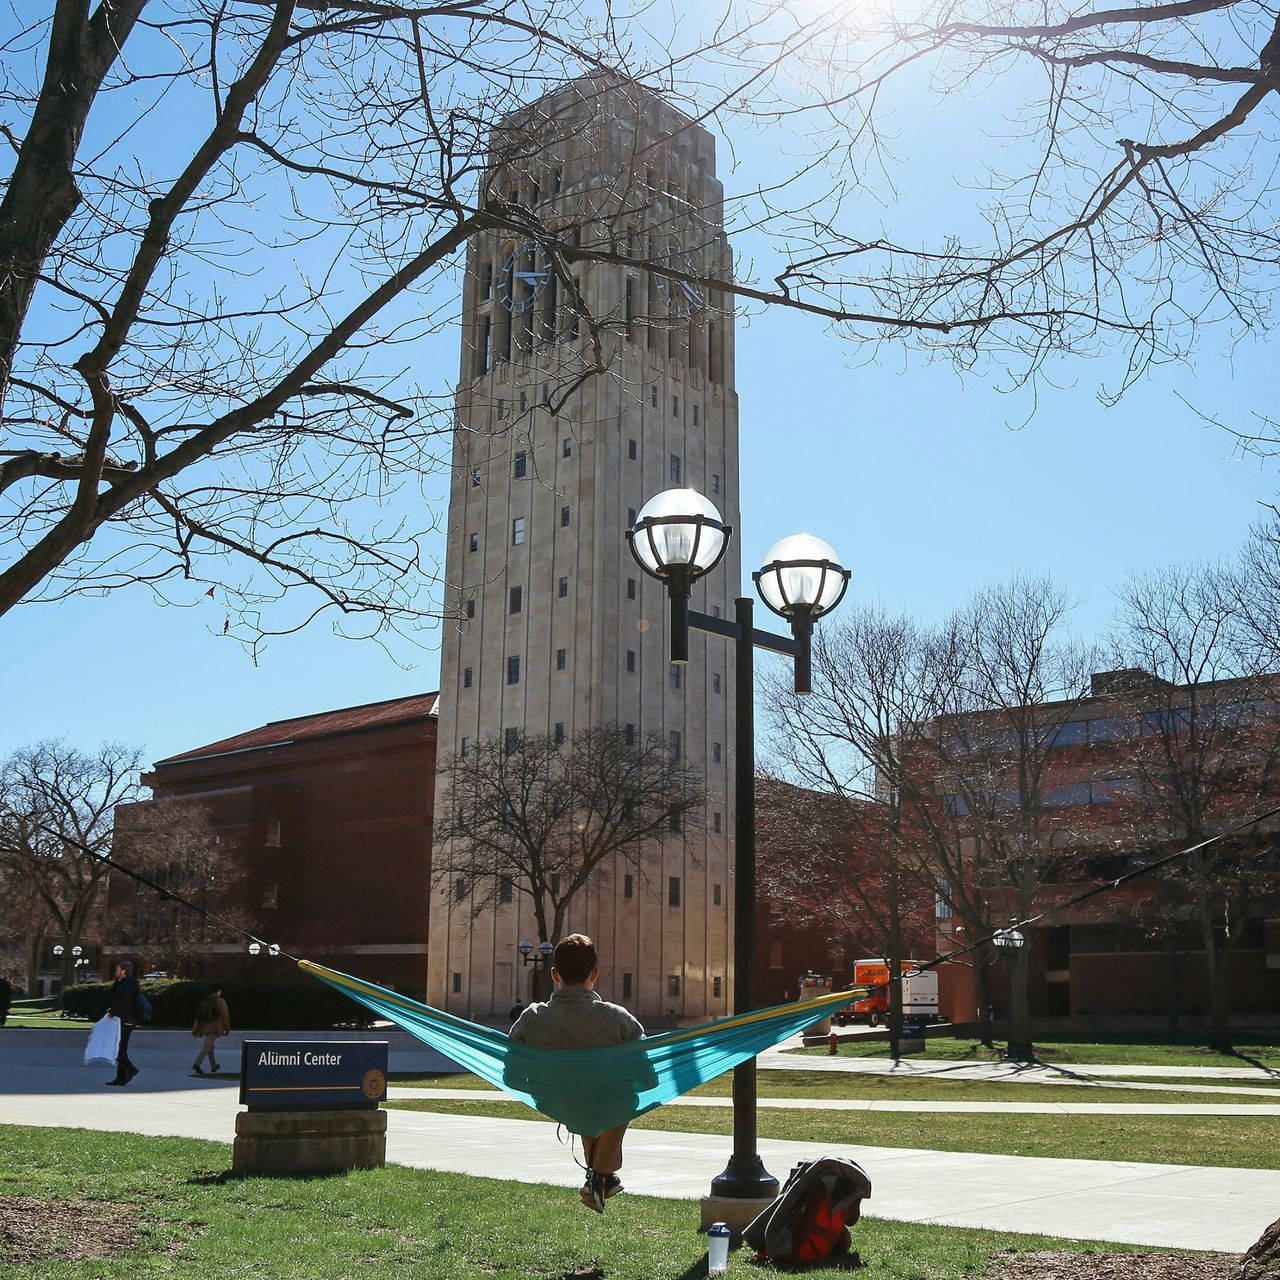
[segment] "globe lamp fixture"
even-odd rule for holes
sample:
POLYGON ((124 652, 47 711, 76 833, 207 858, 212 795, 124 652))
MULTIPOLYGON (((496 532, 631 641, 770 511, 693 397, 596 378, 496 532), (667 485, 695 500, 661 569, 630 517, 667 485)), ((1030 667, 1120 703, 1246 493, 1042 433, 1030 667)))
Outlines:
POLYGON ((553 945, 548 941, 543 940, 539 945, 538 950, 541 957, 546 961, 553 955, 554 949, 553 945))
POLYGON ((1019 949, 1025 946, 1026 942, 1025 934, 1015 928, 1011 928, 997 932, 992 938, 993 945, 1003 948, 1019 949))
POLYGON ((783 538, 767 553, 765 564, 752 575, 758 592, 768 608, 789 623, 797 645, 795 669, 795 692, 806 693, 811 690, 811 636, 814 622, 833 611, 843 599, 852 573, 841 565, 833 547, 807 532, 783 538))
POLYGON ((626 537, 634 558, 645 573, 665 583, 671 603, 670 662, 688 662, 688 601, 692 584, 715 568, 727 553, 732 527, 725 525, 717 508, 705 496, 691 488, 663 490, 643 505, 626 537))
POLYGON ((533 944, 527 940, 521 940, 518 944, 518 950, 522 957, 527 961, 533 950, 533 944))

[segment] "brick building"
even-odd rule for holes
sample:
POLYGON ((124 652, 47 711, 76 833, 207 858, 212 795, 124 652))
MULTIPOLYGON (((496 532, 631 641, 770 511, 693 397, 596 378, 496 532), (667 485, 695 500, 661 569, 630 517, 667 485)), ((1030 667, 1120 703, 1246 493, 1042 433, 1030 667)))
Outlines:
MULTIPOLYGON (((431 838, 438 694, 430 693, 279 721, 158 761, 144 779, 156 797, 196 801, 206 813, 232 873, 222 906, 248 927, 287 949, 421 998, 426 988, 431 838)), ((112 877, 108 901, 106 958, 129 957, 152 969, 163 959, 156 928, 158 896, 117 875, 112 877)), ((242 944, 215 942, 194 946, 183 976, 289 978, 293 969, 248 956, 242 944)))

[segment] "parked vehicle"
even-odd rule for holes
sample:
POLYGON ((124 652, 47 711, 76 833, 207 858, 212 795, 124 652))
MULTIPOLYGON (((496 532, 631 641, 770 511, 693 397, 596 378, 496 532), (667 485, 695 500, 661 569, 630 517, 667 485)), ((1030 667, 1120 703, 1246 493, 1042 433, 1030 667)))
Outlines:
MULTIPOLYGON (((853 985, 872 988, 867 996, 837 1011, 832 1017, 839 1027, 862 1021, 876 1027, 888 1021, 890 1004, 888 987, 889 977, 889 962, 882 957, 855 961, 853 985)), ((939 1018, 938 977, 935 971, 920 972, 920 961, 908 960, 902 962, 902 1000, 904 1017, 919 1017, 934 1021, 939 1018)))

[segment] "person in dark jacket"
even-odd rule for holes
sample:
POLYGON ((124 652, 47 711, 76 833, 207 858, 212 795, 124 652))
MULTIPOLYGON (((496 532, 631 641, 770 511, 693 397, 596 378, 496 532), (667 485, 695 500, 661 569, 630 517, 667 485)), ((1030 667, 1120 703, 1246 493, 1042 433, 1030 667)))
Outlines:
POLYGON ((12 1001, 13 988, 10 982, 0 974, 0 1027, 3 1027, 6 1023, 12 1001))
POLYGON ((128 1042, 138 1021, 139 989, 138 982, 132 975, 131 966, 124 961, 116 965, 115 978, 110 995, 109 1013, 120 1020, 120 1037, 116 1075, 108 1084, 114 1086, 126 1086, 138 1073, 138 1069, 128 1057, 128 1042))

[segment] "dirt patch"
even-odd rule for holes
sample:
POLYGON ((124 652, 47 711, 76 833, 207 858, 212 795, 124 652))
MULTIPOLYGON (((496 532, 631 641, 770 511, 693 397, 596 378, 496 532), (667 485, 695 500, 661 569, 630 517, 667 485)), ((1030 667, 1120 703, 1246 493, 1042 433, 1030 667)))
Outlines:
POLYGON ((1234 1280, 1239 1271, 1241 1256, 1221 1253, 1187 1254, 1134 1253, 1094 1254, 1060 1251, 1030 1251, 1003 1254, 994 1256, 992 1274, 999 1280, 1104 1280, 1234 1280))
POLYGON ((34 1263, 50 1259, 69 1260, 100 1259, 119 1255, 136 1246, 139 1234, 138 1213, 134 1207, 105 1201, 44 1200, 26 1196, 0 1196, 0 1262, 12 1264, 34 1263))

